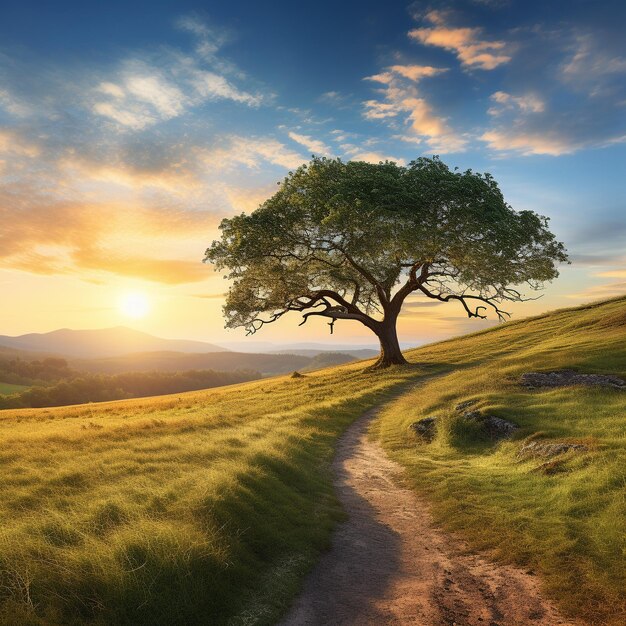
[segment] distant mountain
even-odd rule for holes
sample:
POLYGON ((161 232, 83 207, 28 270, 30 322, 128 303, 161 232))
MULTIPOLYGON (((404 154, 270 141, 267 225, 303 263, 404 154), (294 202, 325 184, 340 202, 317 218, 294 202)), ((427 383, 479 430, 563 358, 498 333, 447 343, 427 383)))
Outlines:
POLYGON ((229 351, 217 345, 199 341, 163 339, 146 333, 125 327, 116 327, 107 329, 85 330, 62 329, 46 333, 32 333, 15 337, 0 335, 0 349, 4 348, 54 354, 66 357, 83 358, 103 358, 141 352, 157 352, 166 351, 191 353, 224 352, 229 351))
POLYGON ((156 371, 167 372, 210 369, 227 372, 245 369, 258 371, 265 375, 283 374, 297 370, 307 370, 346 363, 356 359, 351 355, 343 353, 319 353, 315 356, 307 356, 291 354, 268 354, 227 352, 223 351, 210 353, 194 354, 175 352, 150 352, 95 359, 76 359, 69 362, 72 368, 93 373, 114 374, 128 372, 156 371))

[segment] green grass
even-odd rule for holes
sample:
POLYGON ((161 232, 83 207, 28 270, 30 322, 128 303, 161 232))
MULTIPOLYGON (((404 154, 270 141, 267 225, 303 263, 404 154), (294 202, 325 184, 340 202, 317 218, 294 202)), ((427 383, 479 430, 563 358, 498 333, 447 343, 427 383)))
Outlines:
POLYGON ((328 543, 332 526, 342 515, 332 492, 330 465, 335 439, 355 417, 425 370, 415 367, 390 370, 381 374, 365 374, 361 363, 313 373, 301 378, 281 378, 188 394, 50 409, 0 411, 0 474, 2 482, 0 505, 0 623, 9 624, 233 624, 271 624, 284 611, 306 572, 328 543))
POLYGON ((427 382, 389 405, 374 428, 389 454, 406 467, 413 487, 432 501, 436 519, 448 529, 459 532, 473 548, 489 552, 497 559, 529 567, 539 573, 549 595, 557 600, 564 611, 595 624, 623 624, 626 619, 626 391, 595 388, 565 388, 553 390, 526 390, 518 385, 521 373, 571 368, 590 373, 610 373, 626 377, 626 298, 559 312, 411 351, 408 358, 425 365, 444 367, 451 373, 427 382), (480 431, 463 423, 453 406, 467 399, 476 399, 480 410, 515 422, 521 428, 512 441, 495 444, 482 436, 480 431), (519 459, 516 452, 528 437, 584 442, 591 450, 582 454, 570 453, 556 460, 548 473, 541 465, 546 459, 519 459), (424 444, 407 428, 411 422, 433 414, 442 420, 434 443, 424 444))
POLYGON ((21 392, 26 390, 30 387, 26 385, 20 385, 0 382, 0 395, 9 395, 21 392))
POLYGON ((500 560, 522 564, 540 574, 548 592, 566 611, 595 623, 623 623, 626 597, 626 392, 576 388, 548 391, 526 391, 516 383, 522 371, 568 368, 626 375, 626 299, 622 299, 520 322, 408 352, 413 366, 365 374, 363 362, 311 373, 302 378, 285 377, 199 392, 90 405, 0 412, 0 624, 264 625, 273 623, 285 610, 309 568, 328 543, 331 530, 342 514, 332 492, 330 462, 337 437, 365 409, 389 400, 407 383, 422 380, 424 384, 391 402, 375 428, 388 452, 406 466, 415 488, 432 500, 437 520, 500 560), (513 441, 495 445, 458 421, 453 405, 474 397, 482 410, 513 420, 522 427, 513 441), (556 474, 539 472, 539 461, 517 459, 516 451, 528 436, 585 441, 592 451, 564 457, 556 474), (444 423, 432 445, 421 444, 406 428, 413 420, 434 414, 444 423))

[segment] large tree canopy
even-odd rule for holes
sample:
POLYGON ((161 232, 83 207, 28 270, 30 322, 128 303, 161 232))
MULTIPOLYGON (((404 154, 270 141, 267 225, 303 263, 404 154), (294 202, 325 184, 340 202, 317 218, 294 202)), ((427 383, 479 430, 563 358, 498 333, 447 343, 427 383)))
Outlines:
POLYGON ((205 261, 213 263, 218 270, 228 269, 231 283, 224 309, 227 327, 244 327, 251 333, 291 311, 303 312, 303 323, 311 316, 328 317, 331 330, 337 320, 357 320, 369 328, 380 338, 381 356, 376 366, 404 363, 396 333, 396 321, 406 298, 413 292, 443 302, 456 301, 469 317, 484 318, 490 310, 501 319, 509 315, 502 308, 505 302, 522 301, 521 285, 535 290, 558 276, 557 263, 568 260, 563 246, 547 228, 548 219, 530 211, 515 212, 505 201, 495 180, 488 174, 452 171, 439 158, 420 158, 405 167, 389 162, 374 164, 315 158, 287 176, 277 192, 250 215, 243 214, 221 221, 222 237, 207 249, 205 261))

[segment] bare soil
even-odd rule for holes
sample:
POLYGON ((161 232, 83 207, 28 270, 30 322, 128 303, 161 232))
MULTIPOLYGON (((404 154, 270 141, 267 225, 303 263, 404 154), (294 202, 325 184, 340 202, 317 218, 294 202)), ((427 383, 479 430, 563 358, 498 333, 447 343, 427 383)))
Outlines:
POLYGON ((402 468, 386 456, 379 444, 368 437, 368 426, 377 413, 373 410, 365 414, 350 427, 339 443, 334 465, 336 492, 349 518, 335 533, 331 550, 323 556, 308 577, 302 592, 280 626, 299 626, 432 625, 483 626, 533 625, 548 626, 580 624, 564 619, 552 604, 541 595, 538 580, 531 572, 496 564, 469 552, 464 544, 436 527, 425 503, 402 484, 402 468))

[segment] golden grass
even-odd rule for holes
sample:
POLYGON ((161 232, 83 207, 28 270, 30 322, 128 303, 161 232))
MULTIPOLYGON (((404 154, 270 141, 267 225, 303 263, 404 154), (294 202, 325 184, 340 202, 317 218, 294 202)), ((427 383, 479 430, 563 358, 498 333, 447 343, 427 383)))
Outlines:
POLYGON ((271 624, 284 609, 318 553, 327 546, 330 530, 341 514, 333 495, 329 467, 335 439, 352 420, 369 407, 383 400, 393 388, 419 375, 419 368, 389 370, 381 375, 364 374, 362 363, 314 373, 295 379, 285 377, 201 392, 69 407, 2 411, 0 417, 2 496, 0 503, 0 624, 271 624))

